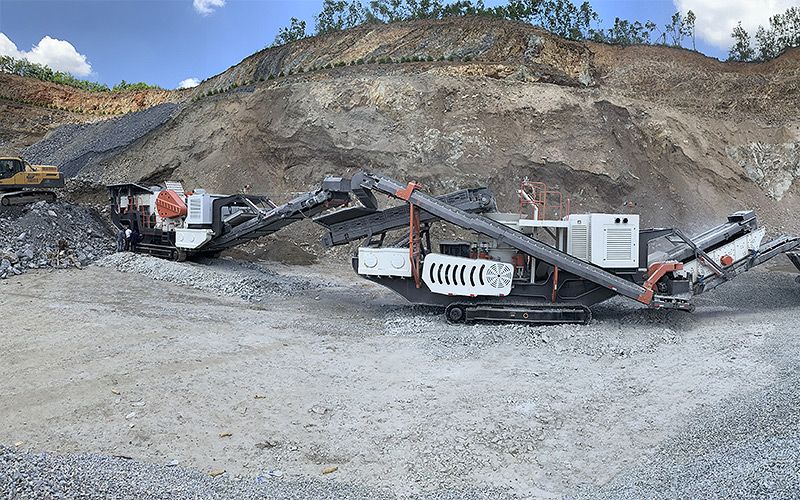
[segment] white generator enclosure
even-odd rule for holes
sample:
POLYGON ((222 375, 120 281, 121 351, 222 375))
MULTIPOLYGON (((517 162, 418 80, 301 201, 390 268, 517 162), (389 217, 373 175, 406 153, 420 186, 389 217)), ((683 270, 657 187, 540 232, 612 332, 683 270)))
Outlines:
POLYGON ((212 206, 213 200, 212 196, 207 193, 204 190, 198 189, 192 194, 187 197, 187 213, 186 223, 190 225, 212 225, 212 206))
POLYGON ((639 216, 634 214, 570 214, 569 218, 567 250, 569 254, 603 268, 638 268, 639 234, 639 216))
POLYGON ((361 275, 411 277, 412 276, 409 252, 408 248, 372 248, 360 247, 358 251, 358 272, 361 275))
POLYGON ((433 293, 448 295, 469 296, 505 296, 511 292, 514 269, 512 265, 497 261, 482 259, 473 259, 432 253, 425 256, 421 278, 433 293))

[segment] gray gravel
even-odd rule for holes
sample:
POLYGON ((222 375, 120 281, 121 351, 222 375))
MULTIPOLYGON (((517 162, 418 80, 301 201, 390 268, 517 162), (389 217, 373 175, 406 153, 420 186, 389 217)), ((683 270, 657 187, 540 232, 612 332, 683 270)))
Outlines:
MULTIPOLYGON (((218 499, 238 498, 255 499, 392 499, 398 497, 386 491, 340 482, 332 478, 291 478, 274 471, 251 477, 229 477, 225 474, 213 477, 209 474, 176 466, 149 464, 125 458, 86 454, 76 455, 57 455, 45 453, 28 453, 0 445, 0 497, 12 499, 23 498, 71 498, 156 499, 218 499)), ((412 497, 428 500, 470 499, 481 500, 513 497, 501 489, 457 490, 438 491, 412 497)))
POLYGON ((112 252, 114 248, 114 240, 109 228, 94 209, 63 202, 51 203, 39 202, 33 205, 0 209, 0 279, 22 274, 29 269, 81 267, 112 252))
POLYGON ((786 359, 785 350, 772 352, 777 362, 786 362, 774 383, 754 393, 729 399, 700 413, 679 433, 659 446, 653 455, 644 459, 642 465, 621 474, 598 490, 575 496, 584 499, 697 498, 800 499, 800 392, 800 363, 795 359, 786 359))
POLYGON ((254 302, 259 302, 266 297, 288 296, 333 287, 332 283, 319 278, 314 280, 282 275, 253 263, 244 263, 226 259, 202 259, 196 262, 174 262, 146 255, 125 252, 110 255, 100 260, 96 264, 102 267, 109 267, 121 272, 134 273, 160 281, 164 281, 193 288, 212 292, 218 295, 237 297, 254 302))
POLYGON ((74 177, 86 166, 103 160, 118 149, 126 147, 169 120, 178 106, 173 103, 164 103, 139 112, 130 113, 117 118, 89 124, 68 124, 55 129, 43 140, 25 149, 22 154, 27 160, 33 163, 57 165, 66 177, 74 177))
POLYGON ((248 498, 305 498, 332 499, 351 498, 355 499, 388 498, 387 495, 334 481, 280 478, 272 478, 267 475, 253 478, 230 478, 223 475, 217 477, 176 466, 146 464, 135 460, 94 455, 59 455, 23 453, 7 447, 0 447, 0 497, 7 498, 177 498, 185 499, 248 498))

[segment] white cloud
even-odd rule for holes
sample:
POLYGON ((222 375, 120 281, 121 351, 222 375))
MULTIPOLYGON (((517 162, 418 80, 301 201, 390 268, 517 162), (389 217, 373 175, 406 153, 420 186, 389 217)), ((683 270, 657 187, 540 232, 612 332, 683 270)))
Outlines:
POLYGON ((77 76, 88 76, 92 71, 91 65, 87 62, 87 57, 79 53, 71 43, 46 36, 28 52, 18 50, 17 46, 4 34, 0 32, 0 55, 10 56, 19 59, 26 59, 32 63, 43 64, 57 71, 67 72, 77 76))
POLYGON ((200 14, 206 16, 214 12, 214 9, 224 7, 226 0, 193 0, 193 6, 196 11, 200 14))
POLYGON ((199 85, 200 81, 196 78, 189 78, 182 80, 179 84, 177 88, 180 89, 185 89, 195 87, 199 85))
POLYGON ((14 43, 4 34, 0 32, 0 55, 13 57, 17 59, 24 58, 23 54, 19 51, 14 43))
POLYGON ((781 13, 793 6, 800 6, 800 0, 673 0, 674 5, 684 15, 688 10, 692 10, 696 16, 696 32, 698 37, 719 48, 728 49, 732 43, 731 32, 740 20, 743 27, 752 37, 759 25, 768 26, 770 17, 776 14, 781 13))

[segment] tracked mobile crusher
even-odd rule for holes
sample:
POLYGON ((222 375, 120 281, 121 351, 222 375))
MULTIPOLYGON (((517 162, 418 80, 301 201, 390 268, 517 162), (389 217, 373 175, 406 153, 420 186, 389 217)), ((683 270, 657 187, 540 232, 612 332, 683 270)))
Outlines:
POLYGON ((562 203, 550 203, 553 193, 542 183, 523 183, 520 188, 521 208, 518 213, 498 213, 493 195, 487 188, 464 189, 437 197, 428 194, 415 183, 404 184, 380 174, 362 172, 350 178, 327 177, 317 189, 304 193, 279 206, 263 195, 213 195, 201 190, 186 193, 178 182, 148 187, 136 184, 111 185, 112 220, 120 229, 131 228, 141 235, 137 251, 181 260, 194 255, 217 255, 223 250, 274 232, 294 222, 309 218, 326 229, 323 242, 327 247, 362 241, 352 263, 357 274, 396 292, 412 303, 443 307, 448 321, 459 322, 479 320, 539 323, 585 323, 591 320, 590 306, 619 294, 652 308, 692 310, 691 297, 708 290, 781 253, 791 251, 800 245, 799 238, 784 236, 764 242, 765 233, 752 211, 734 212, 724 223, 690 239, 678 229, 641 229, 639 215, 626 213, 597 213, 569 214, 562 203), (456 241, 437 239, 436 231, 442 221, 468 236, 456 241), (378 205, 376 192, 400 201, 399 205, 381 209, 378 205))
POLYGON ((784 236, 764 243, 765 230, 759 227, 753 211, 735 212, 722 224, 691 239, 677 229, 641 229, 639 215, 622 213, 557 214, 555 218, 547 218, 549 190, 541 183, 523 183, 520 193, 523 209, 518 213, 499 213, 486 207, 494 207, 493 199, 483 204, 481 210, 466 211, 424 192, 416 183, 403 184, 382 175, 363 173, 353 178, 351 189, 368 209, 349 209, 314 219, 329 230, 323 241, 330 246, 365 237, 354 261, 354 269, 362 276, 395 291, 413 303, 444 307, 447 319, 454 322, 479 320, 541 323, 588 322, 591 318, 590 306, 619 294, 653 308, 692 310, 691 297, 712 288, 765 261, 800 244, 799 238, 784 236), (468 231, 472 238, 456 241, 439 241, 436 248, 431 242, 436 219, 468 231), (404 201, 404 206, 378 210, 373 191, 404 201), (386 238, 387 227, 405 231, 394 243, 386 238))
MULTIPOLYGON (((211 194, 199 188, 188 193, 180 182, 167 182, 163 185, 147 186, 131 183, 109 185, 112 223, 120 230, 130 229, 139 235, 134 251, 182 261, 193 256, 217 256, 222 251, 275 232, 295 222, 313 217, 325 211, 346 205, 351 201, 351 180, 332 176, 324 179, 319 188, 298 195, 288 202, 278 205, 264 195, 237 194, 233 195, 211 194)), ((442 197, 449 204, 462 210, 476 210, 489 209, 488 204, 494 200, 486 189, 458 191, 442 197)), ((374 208, 359 207, 346 211, 347 215, 374 213, 374 208)), ((395 228, 381 226, 379 221, 372 219, 369 231, 395 228)), ((392 210, 377 213, 379 218, 392 215, 392 210)))
POLYGON ((224 250, 273 233, 294 222, 347 203, 350 197, 348 192, 338 192, 327 188, 332 181, 335 186, 341 184, 334 179, 325 179, 320 188, 302 194, 279 206, 265 196, 240 194, 228 195, 212 194, 200 189, 187 193, 180 182, 168 182, 164 185, 150 186, 128 183, 108 186, 111 197, 111 218, 115 226, 121 230, 130 229, 140 235, 134 249, 139 252, 179 260, 194 256, 217 256, 224 250))

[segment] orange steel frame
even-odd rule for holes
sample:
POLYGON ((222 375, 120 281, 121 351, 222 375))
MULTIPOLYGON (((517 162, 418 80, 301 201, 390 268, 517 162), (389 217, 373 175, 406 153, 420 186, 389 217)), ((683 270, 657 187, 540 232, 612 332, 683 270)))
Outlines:
POLYGON ((523 180, 520 184, 520 194, 519 198, 520 208, 520 214, 525 215, 525 206, 534 206, 537 210, 537 220, 546 220, 548 213, 548 209, 553 211, 555 215, 554 219, 561 219, 569 214, 570 208, 570 200, 566 198, 566 204, 563 195, 560 191, 550 190, 544 182, 523 180), (523 193, 529 196, 530 200, 524 198, 523 193))

